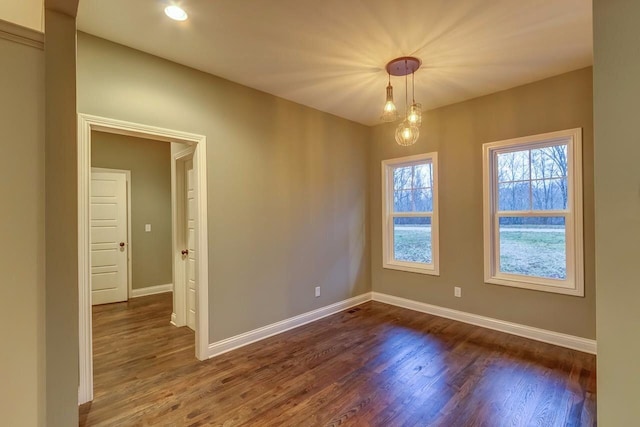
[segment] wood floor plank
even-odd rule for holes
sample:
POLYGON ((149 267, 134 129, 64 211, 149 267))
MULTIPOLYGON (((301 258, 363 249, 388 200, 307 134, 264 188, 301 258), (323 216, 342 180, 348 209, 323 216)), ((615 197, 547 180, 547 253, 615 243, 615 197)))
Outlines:
POLYGON ((447 426, 592 426, 596 424, 596 385, 594 356, 376 302, 368 303, 203 362, 194 358, 194 336, 192 330, 170 326, 171 293, 133 299, 129 302, 94 307, 94 401, 80 407, 80 426, 447 426))

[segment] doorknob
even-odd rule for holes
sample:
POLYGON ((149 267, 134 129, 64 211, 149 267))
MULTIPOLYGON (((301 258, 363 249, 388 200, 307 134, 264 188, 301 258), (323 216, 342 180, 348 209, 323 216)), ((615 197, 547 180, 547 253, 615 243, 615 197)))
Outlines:
POLYGON ((120 242, 119 245, 121 248, 124 248, 125 244, 124 242, 120 242))
POLYGON ((186 255, 188 255, 189 251, 186 249, 184 250, 182 250, 181 253, 183 256, 186 255))

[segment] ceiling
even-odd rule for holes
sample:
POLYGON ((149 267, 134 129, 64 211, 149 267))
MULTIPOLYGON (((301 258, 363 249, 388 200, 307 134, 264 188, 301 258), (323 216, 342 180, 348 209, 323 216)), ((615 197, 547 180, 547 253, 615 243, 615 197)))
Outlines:
POLYGON ((41 32, 43 31, 43 20, 44 0, 11 0, 7 1, 0 1, 0 19, 17 24, 41 32))
MULTIPOLYGON (((190 14, 186 22, 171 21, 162 13, 169 0, 79 0, 78 28, 83 31, 339 116, 368 125, 378 124, 384 102, 387 79, 385 64, 396 56, 413 55, 422 59, 423 65, 415 74, 416 100, 429 109, 492 93, 591 65, 592 61, 592 0, 220 0, 184 0, 177 2, 190 14)), ((395 100, 399 106, 404 104, 404 78, 394 76, 395 100)))

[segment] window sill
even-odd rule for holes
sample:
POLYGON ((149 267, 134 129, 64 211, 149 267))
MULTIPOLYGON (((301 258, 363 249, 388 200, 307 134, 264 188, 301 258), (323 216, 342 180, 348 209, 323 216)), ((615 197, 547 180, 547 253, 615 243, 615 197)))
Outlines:
POLYGON ((439 269, 432 265, 429 267, 422 266, 418 264, 408 263, 400 263, 396 262, 394 263, 384 263, 383 266, 384 269, 389 269, 408 272, 428 275, 439 276, 439 269))
POLYGON ((520 288, 544 292, 561 294, 582 297, 584 297, 584 289, 575 285, 574 283, 558 284, 557 285, 553 284, 533 283, 521 280, 513 279, 508 279, 494 276, 492 277, 485 277, 485 283, 489 284, 520 288))

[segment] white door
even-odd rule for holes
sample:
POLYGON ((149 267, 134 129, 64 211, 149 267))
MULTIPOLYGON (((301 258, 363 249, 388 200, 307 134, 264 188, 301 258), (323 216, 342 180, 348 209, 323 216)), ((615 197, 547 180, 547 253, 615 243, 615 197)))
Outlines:
POLYGON ((127 300, 128 286, 128 273, 127 269, 128 261, 127 226, 127 186, 125 173, 109 172, 92 172, 91 185, 91 277, 92 305, 118 302, 127 300))
POLYGON ((185 161, 186 204, 185 208, 186 226, 185 234, 186 238, 186 251, 184 258, 187 263, 186 268, 186 280, 187 326, 195 331, 196 325, 196 261, 197 257, 196 250, 196 203, 195 180, 193 166, 193 159, 185 161))

